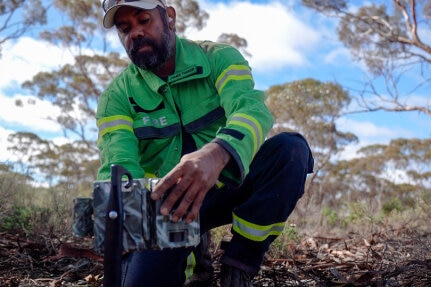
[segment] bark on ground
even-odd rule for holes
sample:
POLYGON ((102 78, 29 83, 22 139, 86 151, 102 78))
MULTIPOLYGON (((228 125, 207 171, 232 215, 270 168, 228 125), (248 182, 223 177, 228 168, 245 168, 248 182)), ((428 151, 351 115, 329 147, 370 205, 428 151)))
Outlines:
MULTIPOLYGON (((419 234, 401 230, 396 232, 372 234, 366 236, 355 234, 343 237, 316 236, 305 238, 300 242, 286 245, 282 258, 266 258, 260 272, 254 280, 254 286, 360 286, 431 286, 431 234, 419 234)), ((89 286, 93 287, 102 286, 103 270, 102 258, 93 252, 91 239, 60 240, 56 238, 25 239, 19 236, 0 232, 0 286, 14 287, 21 286, 89 286)), ((214 273, 211 285, 218 286, 219 260, 222 250, 214 242, 211 251, 214 273)))

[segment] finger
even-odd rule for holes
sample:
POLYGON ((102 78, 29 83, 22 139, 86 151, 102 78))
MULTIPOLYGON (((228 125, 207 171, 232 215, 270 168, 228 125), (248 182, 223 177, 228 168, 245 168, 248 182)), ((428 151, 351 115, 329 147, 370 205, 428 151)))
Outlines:
POLYGON ((188 211, 194 202, 196 197, 199 192, 199 186, 195 184, 188 186, 187 192, 185 192, 181 201, 173 214, 172 219, 175 222, 184 217, 184 216, 188 211))
MULTIPOLYGON (((164 201, 161 207, 160 212, 162 215, 168 215, 174 206, 183 196, 188 189, 192 181, 193 180, 189 177, 184 177, 179 180, 173 188, 172 188, 167 197, 164 201)), ((180 218, 178 214, 177 212, 177 218, 178 216, 180 218)), ((184 213, 180 214, 184 216, 184 213)))
POLYGON ((181 201, 173 214, 172 221, 176 221, 182 218, 187 214, 188 218, 190 212, 194 213, 189 218, 196 218, 198 213, 204 197, 209 188, 204 180, 199 176, 190 176, 191 181, 186 190, 183 194, 181 201), (192 212, 192 208, 195 204, 196 199, 198 200, 196 206, 192 212))
POLYGON ((151 194, 151 199, 156 200, 161 199, 162 195, 166 193, 166 191, 174 187, 177 183, 179 178, 180 178, 181 174, 179 169, 174 169, 161 179, 159 180, 151 194))
POLYGON ((206 192, 199 192, 196 196, 196 198, 195 198, 191 209, 187 215, 186 219, 185 219, 187 223, 191 223, 193 221, 198 217, 199 211, 203 201, 206 194, 206 192))

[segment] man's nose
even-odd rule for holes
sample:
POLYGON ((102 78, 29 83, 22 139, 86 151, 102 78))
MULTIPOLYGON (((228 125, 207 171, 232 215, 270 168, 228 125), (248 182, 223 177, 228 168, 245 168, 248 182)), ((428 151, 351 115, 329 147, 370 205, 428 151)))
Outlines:
POLYGON ((135 39, 139 37, 144 37, 145 35, 145 31, 138 25, 134 27, 133 28, 130 33, 130 37, 133 39, 135 39))

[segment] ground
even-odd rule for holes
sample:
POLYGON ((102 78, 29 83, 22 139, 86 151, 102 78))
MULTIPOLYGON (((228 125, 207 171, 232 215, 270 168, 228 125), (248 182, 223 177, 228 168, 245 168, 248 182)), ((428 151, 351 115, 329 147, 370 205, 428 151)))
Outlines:
MULTIPOLYGON (((282 258, 266 258, 259 274, 254 280, 254 286, 272 286, 276 287, 287 286, 398 286, 431 286, 431 234, 420 234, 409 231, 402 230, 366 235, 352 234, 341 237, 318 236, 306 237, 299 243, 292 242, 286 245, 282 258)), ((91 250, 91 241, 82 239, 62 240, 56 238, 24 239, 20 236, 0 232, 0 286, 10 287, 25 286, 86 286, 91 287, 102 286, 103 276, 103 260, 91 250)), ((212 286, 218 286, 219 258, 223 251, 214 242, 211 248, 213 266, 215 270, 212 286)))

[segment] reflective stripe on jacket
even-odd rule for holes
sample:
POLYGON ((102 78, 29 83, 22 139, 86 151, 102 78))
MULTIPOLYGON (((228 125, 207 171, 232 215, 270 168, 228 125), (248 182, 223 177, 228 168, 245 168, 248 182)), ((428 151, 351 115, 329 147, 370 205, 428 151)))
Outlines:
POLYGON ((273 124, 273 118, 264 103, 264 92, 254 89, 254 81, 248 63, 237 50, 227 45, 210 42, 194 42, 176 37, 176 57, 175 72, 165 81, 151 72, 139 68, 132 64, 116 77, 100 97, 96 117, 99 130, 98 146, 100 151, 101 165, 98 175, 99 180, 110 179, 110 164, 120 164, 130 171, 135 178, 155 176, 162 177, 167 173, 180 161, 182 145, 181 136, 183 131, 190 133, 198 148, 209 142, 214 141, 222 145, 231 155, 233 160, 222 173, 220 180, 225 183, 240 184, 248 172, 253 157, 263 142, 267 133, 273 124))

